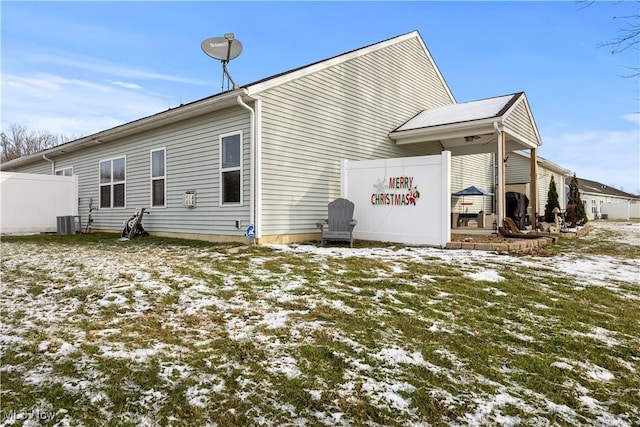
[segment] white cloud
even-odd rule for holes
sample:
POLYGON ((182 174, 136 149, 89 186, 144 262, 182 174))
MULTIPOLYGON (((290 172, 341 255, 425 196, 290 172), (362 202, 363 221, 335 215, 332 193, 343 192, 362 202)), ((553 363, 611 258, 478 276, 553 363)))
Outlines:
POLYGON ((139 85, 134 83, 130 83, 119 81, 111 81, 112 84, 118 86, 128 89, 138 90, 143 88, 139 85))
POLYGON ((631 122, 640 125, 640 112, 635 112, 637 113, 633 113, 627 114, 622 116, 623 119, 631 122))
POLYGON ((210 82, 150 71, 130 66, 113 63, 90 57, 85 57, 66 53, 62 54, 37 53, 29 56, 29 59, 37 63, 48 65, 55 65, 68 67, 100 74, 123 77, 130 79, 153 80, 157 80, 197 85, 210 85, 210 82))
POLYGON ((79 79, 70 79, 51 74, 26 75, 4 74, 2 78, 2 129, 12 123, 18 123, 34 130, 41 130, 63 135, 77 137, 93 133, 165 110, 169 107, 167 98, 157 94, 151 94, 138 90, 134 91, 121 85, 97 83, 79 79))
POLYGON ((2 76, 2 130, 12 123, 24 125, 31 129, 78 137, 103 130, 165 110, 182 102, 183 95, 192 94, 191 89, 201 90, 203 86, 210 86, 210 82, 147 70, 133 65, 125 65, 65 52, 47 52, 43 53, 22 53, 20 59, 21 68, 28 65, 30 71, 5 71, 2 76), (171 93, 180 93, 180 101, 175 100, 171 93), (58 71, 45 73, 38 71, 52 69, 58 71))
POLYGON ((576 173, 578 177, 593 180, 619 188, 623 187, 625 191, 635 193, 640 191, 640 129, 616 131, 612 130, 589 131, 572 133, 568 132, 543 136, 544 144, 541 148, 540 155, 576 173))

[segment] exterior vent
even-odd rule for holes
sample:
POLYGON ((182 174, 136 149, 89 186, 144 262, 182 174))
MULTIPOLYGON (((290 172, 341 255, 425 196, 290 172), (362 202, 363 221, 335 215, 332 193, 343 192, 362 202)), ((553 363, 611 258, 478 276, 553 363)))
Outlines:
POLYGON ((183 206, 191 208, 195 208, 196 206, 196 195, 195 191, 187 191, 184 193, 183 202, 183 206))

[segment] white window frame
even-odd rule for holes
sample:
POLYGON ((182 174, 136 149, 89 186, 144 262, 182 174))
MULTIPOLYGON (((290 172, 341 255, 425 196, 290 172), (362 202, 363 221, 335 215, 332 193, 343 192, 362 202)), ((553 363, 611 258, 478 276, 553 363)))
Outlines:
POLYGON ((160 148, 150 150, 150 206, 153 208, 167 208, 167 168, 167 151, 165 146, 160 148), (163 205, 153 205, 153 184, 155 180, 160 180, 160 179, 164 180, 164 186, 163 205), (163 158, 164 163, 163 167, 164 175, 160 176, 153 176, 153 153, 161 151, 164 153, 163 158))
POLYGON ((243 132, 240 130, 219 135, 219 207, 239 206, 243 206, 243 176, 244 154, 243 132), (239 135, 240 153, 239 166, 223 168, 223 140, 228 137, 234 136, 239 135), (240 187, 239 202, 224 202, 223 197, 223 176, 225 172, 232 172, 235 171, 240 171, 239 185, 240 187))
POLYGON ((127 166, 126 155, 99 160, 98 165, 98 209, 126 209, 127 179, 127 166), (121 159, 124 161, 124 181, 113 181, 113 161, 121 159), (124 184, 124 205, 115 207, 114 204, 114 197, 115 193, 114 186, 118 184, 124 184), (111 168, 111 181, 108 183, 101 183, 101 164, 105 162, 110 162, 111 168), (110 207, 103 207, 101 197, 102 193, 101 190, 103 186, 110 186, 110 207))
POLYGON ((73 176, 74 174, 73 166, 69 167, 60 168, 55 170, 55 175, 58 176, 73 176), (65 172, 70 171, 69 175, 65 172))

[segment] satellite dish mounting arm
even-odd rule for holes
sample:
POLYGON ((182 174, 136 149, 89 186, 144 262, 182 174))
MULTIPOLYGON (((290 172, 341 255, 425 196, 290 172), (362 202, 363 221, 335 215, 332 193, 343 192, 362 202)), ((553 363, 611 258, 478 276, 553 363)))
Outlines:
POLYGON ((234 80, 232 78, 227 69, 226 64, 229 62, 227 61, 222 61, 223 72, 231 82, 234 90, 238 89, 238 87, 234 80))
POLYGON ((231 49, 235 38, 233 33, 226 33, 224 36, 228 43, 227 46, 227 51, 226 60, 222 61, 223 72, 231 82, 235 91, 238 87, 235 82, 230 75, 227 69, 226 65, 229 61, 231 56, 231 49))

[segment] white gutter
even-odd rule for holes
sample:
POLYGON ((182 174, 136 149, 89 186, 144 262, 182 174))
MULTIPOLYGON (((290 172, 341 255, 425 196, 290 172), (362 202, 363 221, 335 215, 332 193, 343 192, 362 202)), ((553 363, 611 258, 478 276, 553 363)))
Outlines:
POLYGON ((55 161, 48 158, 43 153, 42 158, 45 160, 50 162, 51 163, 52 171, 51 175, 55 175, 55 161))
MULTIPOLYGON (((488 131, 489 133, 496 122, 496 118, 489 118, 487 119, 482 119, 436 125, 410 129, 393 131, 388 134, 391 139, 398 140, 418 136, 422 136, 426 134, 433 135, 433 139, 451 138, 459 136, 468 136, 470 133, 488 131)), ((502 116, 498 119, 502 120, 502 116)))
POLYGON ((250 211, 249 213, 250 221, 254 227, 254 233, 256 228, 255 207, 255 177, 256 179, 255 167, 255 111, 243 101, 241 96, 236 97, 237 104, 248 110, 250 114, 250 174, 250 211))
POLYGON ((9 170, 39 160, 42 154, 50 156, 62 154, 61 151, 69 152, 84 148, 89 145, 100 144, 166 125, 228 107, 236 104, 235 100, 237 96, 247 94, 247 89, 241 88, 231 92, 225 93, 177 107, 140 119, 71 141, 49 149, 0 164, 0 170, 9 170))
POLYGON ((262 151, 261 147, 262 137, 262 100, 257 99, 254 104, 256 113, 255 118, 255 187, 256 196, 255 199, 255 235, 258 240, 262 235, 262 181, 261 175, 262 169, 262 159, 261 155, 262 151))

